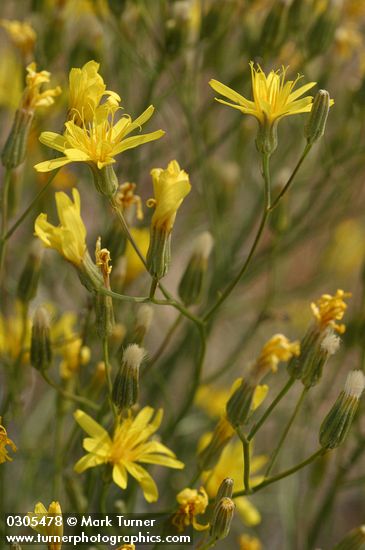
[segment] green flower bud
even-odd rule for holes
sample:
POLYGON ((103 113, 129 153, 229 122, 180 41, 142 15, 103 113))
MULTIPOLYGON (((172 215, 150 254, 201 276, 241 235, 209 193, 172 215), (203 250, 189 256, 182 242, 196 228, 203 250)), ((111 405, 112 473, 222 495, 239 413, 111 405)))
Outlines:
POLYGON ((340 394, 335 403, 325 418, 320 428, 320 444, 323 448, 328 449, 336 448, 342 444, 346 437, 349 431, 359 404, 359 400, 365 385, 365 377, 361 370, 354 370, 349 373, 346 380, 345 388, 340 394))
POLYGON ((214 510, 210 530, 210 535, 212 540, 217 540, 226 538, 228 536, 233 518, 234 514, 235 506, 233 500, 227 497, 223 497, 217 504, 214 510))
POLYGON ((228 419, 234 428, 236 428, 246 423, 251 409, 253 397, 255 390, 255 385, 254 385, 247 381, 243 380, 240 385, 229 399, 226 405, 226 411, 228 419))
POLYGON ((195 241, 192 255, 180 282, 178 290, 179 295, 185 305, 188 306, 198 303, 202 293, 208 265, 208 261, 213 245, 213 238, 209 232, 203 232, 195 241))
POLYGON ((120 411, 124 411, 130 409, 138 401, 139 389, 139 370, 142 362, 145 356, 145 350, 136 344, 131 344, 126 348, 124 352, 120 369, 115 379, 113 386, 112 397, 113 401, 120 411))
POLYGON ((307 142, 311 145, 323 136, 330 107, 330 97, 328 91, 324 90, 319 90, 316 95, 313 102, 312 108, 307 121, 305 125, 304 132, 307 142))
POLYGON ((32 245, 24 267, 21 273, 17 288, 17 297, 24 303, 28 303, 35 297, 39 280, 41 261, 43 253, 43 249, 39 241, 35 240, 32 245))
POLYGON ((158 280, 162 278, 167 274, 171 260, 171 231, 168 231, 163 228, 152 226, 151 229, 150 242, 146 260, 148 270, 152 277, 158 280))
POLYGON ((13 125, 4 147, 1 158, 3 166, 9 169, 13 169, 22 164, 25 158, 29 133, 33 118, 33 112, 23 109, 18 109, 15 114, 13 125))
POLYGON ((332 550, 365 550, 365 525, 356 528, 352 530, 345 536, 343 540, 336 545, 332 550))
POLYGON ((96 321, 96 328, 99 338, 105 338, 109 337, 112 333, 115 322, 114 315, 112 298, 108 296, 98 293, 96 293, 94 302, 96 321))
POLYGON ((52 352, 50 338, 50 323, 48 311, 43 307, 38 307, 34 315, 31 336, 30 362, 33 367, 40 371, 45 371, 50 367, 52 360, 52 352))
MULTIPOLYGON (((226 477, 221 483, 215 498, 215 509, 217 506, 222 498, 229 497, 227 498, 232 498, 234 482, 232 478, 226 477)), ((213 514, 214 516, 214 511, 213 514)))

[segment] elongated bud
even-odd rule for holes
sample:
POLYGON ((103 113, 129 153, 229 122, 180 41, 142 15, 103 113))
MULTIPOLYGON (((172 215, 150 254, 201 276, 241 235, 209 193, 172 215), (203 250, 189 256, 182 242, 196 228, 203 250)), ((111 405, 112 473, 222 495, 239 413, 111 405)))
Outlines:
POLYGON ((340 346, 341 341, 331 328, 328 328, 322 333, 316 330, 312 329, 306 334, 301 344, 301 353, 299 357, 293 357, 288 366, 288 373, 295 378, 300 379, 305 387, 309 388, 317 384, 320 380, 322 376, 323 370, 330 356, 336 353, 340 346))
POLYGON ((365 546, 365 525, 356 528, 352 530, 345 536, 343 540, 336 545, 332 550, 364 550, 365 546))
POLYGON ((229 533, 234 514, 235 506, 233 500, 227 497, 223 497, 217 504, 215 509, 213 515, 211 523, 210 534, 212 540, 217 540, 226 538, 229 533))
POLYGON ((145 356, 145 350, 136 344, 131 344, 125 349, 122 360, 122 364, 114 382, 112 394, 113 401, 120 411, 128 410, 138 401, 139 389, 139 370, 142 362, 145 356))
POLYGON ((221 500, 226 497, 231 499, 232 498, 234 482, 232 478, 225 478, 221 483, 219 487, 215 498, 213 512, 212 516, 214 517, 215 514, 221 500))
POLYGON ((186 306, 190 306, 199 302, 203 289, 208 265, 208 261, 214 242, 210 232, 203 232, 196 240, 194 244, 193 252, 179 285, 178 292, 180 297, 186 306))
POLYGON ((107 338, 112 334, 114 325, 114 315, 112 299, 110 296, 106 296, 102 294, 98 293, 95 296, 94 306, 95 304, 96 328, 99 338, 107 338))
POLYGON ((45 371, 50 367, 52 360, 52 352, 50 338, 50 323, 48 311, 43 307, 38 307, 34 315, 31 337, 30 362, 33 367, 40 371, 45 371))
POLYGON ((304 129, 304 133, 308 143, 312 145, 314 143, 323 136, 330 107, 330 96, 327 90, 319 90, 314 98, 312 108, 304 129))
POLYGON ((94 184, 98 192, 108 198, 112 198, 116 192, 118 188, 118 180, 113 168, 111 165, 107 165, 99 169, 92 162, 89 165, 92 171, 93 176, 94 180, 94 184))
POLYGON ((9 169, 13 169, 22 164, 26 156, 27 144, 30 130, 33 118, 33 112, 23 109, 18 109, 15 114, 13 125, 4 147, 1 158, 3 166, 9 169))
POLYGON ((146 260, 148 270, 152 277, 158 280, 162 278, 167 274, 171 261, 171 231, 165 229, 160 227, 156 227, 152 226, 151 228, 149 249, 148 250, 146 260))
POLYGON ((151 326, 154 314, 153 309, 150 305, 144 304, 138 308, 134 330, 134 342, 140 345, 142 345, 144 341, 145 337, 149 330, 151 326))
POLYGON ((229 399, 226 405, 226 411, 228 419, 234 428, 245 424, 248 418, 251 408, 255 390, 255 386, 248 381, 243 380, 240 385, 229 399))
POLYGON ((28 303, 35 297, 39 280, 41 263, 43 252, 43 248, 38 240, 34 240, 32 245, 24 267, 19 279, 17 289, 17 297, 24 303, 28 303))
POLYGON ((231 425, 225 417, 222 417, 219 421, 214 430, 211 438, 209 442, 198 454, 198 462, 199 468, 203 471, 211 470, 218 461, 223 450, 234 434, 235 433, 231 425))
POLYGON ((320 430, 320 443, 323 448, 330 449, 336 448, 342 444, 346 437, 349 431, 359 404, 359 400, 363 391, 365 384, 365 377, 361 370, 354 370, 349 373, 347 377, 344 390, 340 394, 332 408, 322 423, 320 430))

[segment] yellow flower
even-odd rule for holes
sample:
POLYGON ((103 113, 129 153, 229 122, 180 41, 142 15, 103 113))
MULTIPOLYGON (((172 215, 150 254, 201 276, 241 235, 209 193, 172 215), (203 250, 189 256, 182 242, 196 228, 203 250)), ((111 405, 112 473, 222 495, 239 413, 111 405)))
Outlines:
MULTIPOLYGON (((126 266, 125 283, 127 284, 135 279, 142 273, 145 271, 145 267, 132 246, 128 240, 124 256, 126 260, 126 266)), ((150 237, 149 234, 149 229, 145 228, 131 228, 131 234, 139 248, 144 257, 146 256, 148 249, 150 237)))
POLYGON ((72 68, 69 75, 69 118, 74 120, 76 124, 81 125, 92 121, 96 108, 98 107, 103 96, 113 97, 116 101, 120 101, 120 97, 114 92, 106 90, 106 86, 102 77, 98 72, 100 64, 92 60, 84 64, 82 68, 72 68))
POLYGON ((333 296, 329 294, 323 294, 321 298, 311 304, 312 312, 318 324, 320 331, 322 331, 329 327, 341 334, 344 333, 346 328, 344 324, 337 324, 336 321, 340 321, 343 317, 348 305, 344 302, 344 298, 351 297, 351 293, 341 290, 337 290, 335 295, 333 296))
POLYGON ((35 527, 31 525, 32 528, 43 536, 52 537, 50 542, 48 544, 48 550, 60 550, 62 546, 63 526, 62 512, 61 507, 58 501, 54 501, 49 504, 48 511, 45 506, 40 502, 35 505, 34 512, 27 513, 30 518, 37 518, 39 524, 35 527), (47 516, 51 516, 54 516, 54 521, 50 522, 47 521, 47 516), (45 525, 40 524, 43 517, 46 517, 45 525))
MULTIPOLYGON (((40 172, 47 172, 61 167, 72 162, 88 162, 93 169, 100 169, 115 162, 114 157, 127 150, 157 139, 163 136, 165 132, 160 130, 151 133, 127 137, 131 132, 140 127, 151 118, 155 107, 149 106, 134 122, 129 115, 123 115, 119 120, 115 121, 116 111, 120 108, 113 98, 109 97, 106 102, 93 110, 92 119, 89 123, 83 117, 81 128, 73 119, 65 123, 66 128, 63 135, 52 132, 43 132, 40 137, 40 141, 47 146, 60 152, 64 155, 35 165, 35 169, 40 172)), ((80 112, 78 116, 84 116, 80 112)))
POLYGON ((286 73, 286 68, 276 71, 272 71, 266 76, 259 65, 256 69, 253 62, 250 61, 252 85, 253 101, 245 98, 240 94, 227 86, 216 80, 211 80, 209 84, 215 91, 228 98, 232 103, 216 98, 219 102, 239 110, 244 114, 248 114, 254 116, 262 126, 266 124, 272 125, 283 117, 311 111, 313 96, 301 97, 317 83, 311 82, 300 87, 294 91, 294 88, 302 76, 298 76, 294 81, 285 81, 286 73))
POLYGON ((249 536, 250 535, 242 535, 239 540, 240 548, 240 550, 262 550, 262 546, 260 541, 258 538, 249 536))
POLYGON ((12 20, 0 19, 0 26, 4 28, 8 34, 14 45, 21 50, 21 52, 25 55, 31 54, 33 52, 36 39, 36 34, 34 29, 29 23, 16 20, 12 20))
POLYGON ((196 520, 196 516, 204 514, 209 502, 208 496, 204 488, 202 486, 199 490, 187 488, 179 492, 176 498, 179 505, 179 509, 173 517, 172 522, 179 532, 182 532, 187 526, 191 525, 198 531, 207 530, 210 524, 201 524, 196 520))
POLYGON ((13 441, 8 437, 7 432, 7 431, 3 425, 1 423, 2 419, 0 416, 0 464, 1 464, 7 461, 12 461, 13 459, 9 456, 8 451, 6 448, 9 445, 13 452, 17 452, 17 448, 13 441))
MULTIPOLYGON (((197 393, 196 400, 197 405, 203 409, 211 417, 216 418, 225 414, 225 407, 227 402, 236 389, 238 388, 242 381, 242 378, 238 378, 233 384, 230 389, 225 389, 221 388, 217 389, 211 386, 200 386, 200 387, 197 393)), ((252 410, 256 410, 265 399, 269 389, 267 385, 258 385, 255 390, 252 405, 252 410)))
POLYGON ((172 160, 166 169, 156 168, 151 171, 153 182, 154 194, 154 198, 147 201, 147 205, 151 207, 155 207, 155 211, 152 218, 152 226, 163 230, 168 234, 171 230, 174 223, 177 211, 181 205, 185 197, 189 194, 191 187, 188 174, 183 170, 181 170, 177 160, 172 160))
POLYGON ((43 85, 50 82, 50 73, 47 71, 36 72, 36 64, 33 62, 27 66, 26 86, 21 102, 21 108, 27 111, 33 112, 37 107, 48 107, 54 103, 54 98, 61 93, 61 89, 58 85, 56 88, 41 91, 43 85))
POLYGON ((135 550, 135 548, 136 548, 134 544, 128 544, 124 545, 118 548, 117 550, 135 550))
POLYGON ((78 190, 74 188, 72 191, 73 202, 65 192, 59 192, 55 193, 57 210, 61 224, 57 227, 51 224, 47 220, 47 215, 42 213, 38 216, 35 222, 35 235, 38 236, 46 247, 55 249, 69 261, 80 267, 86 253, 86 229, 80 214, 80 196, 78 190))
MULTIPOLYGON (((210 498, 214 498, 217 493, 221 483, 228 476, 234 480, 235 491, 240 491, 244 489, 242 473, 244 469, 242 446, 241 441, 232 441, 224 449, 219 460, 213 469, 202 473, 202 478, 205 483, 206 491, 210 498)), ((258 524, 261 520, 260 514, 247 497, 238 497, 235 501, 237 509, 244 523, 250 526, 258 524)), ((255 474, 264 466, 267 461, 267 457, 263 455, 259 455, 251 458, 251 474, 255 474)), ((261 482, 263 477, 254 475, 251 479, 251 486, 253 487, 261 482)))
POLYGON ((262 349, 261 352, 252 369, 252 374, 258 378, 260 378, 270 370, 274 373, 277 372, 279 362, 283 361, 287 362, 294 356, 298 356, 300 353, 300 345, 298 341, 290 342, 283 334, 276 334, 268 340, 262 349))
POLYGON ((74 414, 76 420, 82 428, 90 437, 84 439, 83 444, 87 454, 78 461, 74 468, 77 473, 81 473, 89 468, 98 466, 102 464, 112 464, 112 473, 114 482, 122 489, 126 489, 128 474, 135 478, 142 488, 145 498, 149 503, 158 500, 158 489, 150 474, 139 464, 156 464, 181 470, 185 465, 176 459, 175 454, 163 444, 155 440, 149 441, 150 436, 155 433, 161 424, 163 413, 162 408, 155 413, 152 407, 144 407, 135 418, 129 417, 119 421, 111 438, 106 430, 88 415, 81 410, 77 410, 74 414))

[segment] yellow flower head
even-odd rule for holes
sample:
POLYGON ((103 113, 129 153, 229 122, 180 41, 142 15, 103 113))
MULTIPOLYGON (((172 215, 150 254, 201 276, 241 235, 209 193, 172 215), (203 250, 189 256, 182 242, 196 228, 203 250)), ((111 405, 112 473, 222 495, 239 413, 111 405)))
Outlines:
POLYGON ((253 375, 260 378, 270 370, 275 373, 277 370, 279 362, 283 361, 286 362, 290 360, 294 355, 297 356, 300 354, 300 345, 298 341, 290 342, 283 334, 277 334, 270 338, 262 349, 260 354, 252 370, 253 375))
POLYGON ((337 290, 335 295, 333 296, 329 294, 323 294, 321 298, 311 304, 312 312, 318 324, 320 331, 322 331, 329 327, 341 334, 344 333, 346 328, 344 324, 337 324, 336 321, 340 321, 342 319, 347 308, 347 304, 345 303, 344 298, 351 297, 351 293, 341 290, 337 290))
POLYGON ((54 501, 49 504, 48 511, 45 506, 40 502, 35 505, 34 512, 27 513, 30 518, 36 518, 38 521, 36 526, 31 525, 32 528, 43 536, 51 537, 51 541, 48 545, 48 550, 61 550, 62 545, 63 527, 62 510, 58 501, 54 501), (42 517, 54 516, 54 521, 50 522, 46 521, 42 524, 42 517), (60 542, 56 541, 60 538, 60 542))
POLYGON ((54 98, 61 93, 61 88, 58 86, 52 89, 48 89, 41 91, 43 85, 50 82, 50 73, 47 71, 36 72, 36 64, 33 62, 27 66, 26 86, 21 102, 21 108, 28 111, 32 112, 39 107, 48 107, 54 103, 54 98))
POLYGON ((201 524, 197 521, 196 516, 204 514, 209 502, 208 496, 204 488, 202 486, 199 490, 187 488, 178 493, 176 498, 179 505, 179 508, 172 520, 173 525, 181 532, 189 525, 193 525, 194 529, 200 531, 208 529, 209 524, 201 524))
POLYGON ((135 205, 136 218, 139 220, 142 220, 144 216, 143 217, 142 201, 140 196, 135 193, 136 185, 135 183, 125 182, 119 186, 118 191, 116 195, 116 200, 117 202, 123 210, 127 210, 135 205))
POLYGON ((156 168, 151 171, 153 182, 154 194, 154 198, 147 201, 148 207, 155 207, 155 211, 152 218, 152 226, 162 229, 168 233, 172 228, 175 220, 176 214, 185 197, 189 194, 191 187, 188 174, 183 170, 181 170, 177 160, 172 160, 166 169, 156 168))
POLYGON ((1 464, 7 461, 12 461, 13 459, 9 456, 8 451, 6 448, 9 445, 13 452, 17 452, 17 448, 13 441, 9 438, 7 434, 7 430, 5 428, 1 423, 1 416, 0 419, 0 464, 1 464))
POLYGON ((35 165, 35 169, 40 172, 46 172, 56 169, 73 162, 85 162, 90 163, 92 167, 99 170, 108 165, 116 162, 114 157, 127 150, 157 139, 163 136, 165 132, 160 130, 151 133, 127 137, 132 132, 140 127, 151 118, 155 107, 149 106, 134 122, 126 113, 116 122, 116 113, 120 108, 114 97, 109 97, 105 103, 92 110, 92 120, 87 122, 83 117, 81 127, 73 119, 65 123, 66 128, 63 135, 52 132, 43 132, 40 137, 40 141, 47 146, 60 152, 64 155, 35 165))
POLYGON ((42 213, 38 216, 35 222, 35 235, 38 236, 46 247, 55 249, 69 261, 77 266, 80 266, 86 253, 86 229, 80 214, 80 196, 78 190, 72 188, 73 202, 65 192, 57 192, 55 195, 58 215, 61 223, 58 227, 51 224, 47 221, 47 215, 42 213))
POLYGON ((0 26, 4 28, 14 45, 21 50, 21 52, 25 55, 31 54, 33 52, 36 39, 36 33, 32 26, 29 23, 16 20, 12 20, 0 19, 0 26))
POLYGON ((252 86, 253 101, 245 98, 240 94, 227 86, 216 80, 212 80, 208 83, 215 91, 228 98, 232 103, 216 98, 219 102, 239 110, 244 114, 248 114, 254 116, 262 125, 267 124, 271 125, 283 117, 311 111, 313 96, 301 97, 317 83, 311 82, 300 87, 294 91, 294 88, 302 76, 298 76, 294 81, 285 81, 286 73, 287 69, 283 67, 280 71, 272 71, 266 76, 260 66, 254 67, 254 63, 250 61, 252 86))
POLYGON ((114 92, 106 90, 106 86, 102 77, 98 72, 100 64, 92 60, 88 62, 81 68, 72 68, 69 75, 69 118, 74 120, 76 124, 81 125, 92 121, 94 116, 95 111, 104 96, 113 97, 117 102, 121 101, 119 95, 114 92))
MULTIPOLYGON (((240 491, 244 489, 242 471, 243 473, 243 460, 242 445, 240 441, 232 441, 224 449, 219 460, 213 469, 210 471, 203 472, 202 476, 208 496, 211 498, 215 497, 222 482, 228 476, 233 479, 235 491, 240 491)), ((234 499, 239 513, 245 524, 250 526, 258 524, 261 520, 259 512, 246 497, 241 497, 234 499)), ((264 477, 255 475, 267 462, 267 457, 263 455, 259 455, 251 457, 251 485, 253 487, 261 482, 264 477)))
POLYGON ((135 548, 136 548, 134 544, 128 544, 124 545, 118 548, 117 550, 135 550, 135 548))
POLYGON ((249 536, 250 535, 242 535, 239 540, 240 548, 240 550, 262 550, 262 546, 260 541, 258 538, 249 536))
POLYGON ((135 418, 130 416, 119 421, 111 438, 105 429, 88 415, 81 410, 77 410, 74 414, 75 419, 82 428, 90 437, 84 439, 83 444, 87 454, 78 461, 74 468, 77 473, 81 473, 89 468, 108 463, 112 465, 112 473, 114 482, 122 489, 126 489, 128 474, 135 478, 142 488, 145 498, 149 503, 158 500, 158 488, 150 475, 140 464, 155 464, 181 470, 185 465, 176 459, 175 454, 163 444, 155 440, 149 441, 150 437, 155 433, 161 424, 163 413, 162 408, 156 412, 150 407, 144 407, 135 418))

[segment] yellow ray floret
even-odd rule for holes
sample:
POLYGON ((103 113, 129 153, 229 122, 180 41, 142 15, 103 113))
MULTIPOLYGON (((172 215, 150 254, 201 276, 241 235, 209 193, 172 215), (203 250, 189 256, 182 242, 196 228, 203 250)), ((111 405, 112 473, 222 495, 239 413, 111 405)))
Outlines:
POLYGON ((21 102, 21 108, 22 108, 28 111, 33 111, 37 108, 42 107, 48 107, 54 103, 54 98, 61 93, 61 89, 58 85, 56 88, 43 90, 43 85, 49 83, 51 74, 47 71, 43 71, 37 72, 35 62, 28 64, 27 68, 26 85, 21 102))
POLYGON ((112 465, 112 473, 114 482, 122 489, 126 489, 128 474, 135 478, 142 488, 145 498, 149 503, 158 500, 158 492, 156 484, 148 472, 140 464, 156 464, 181 470, 185 465, 176 459, 175 453, 158 441, 148 439, 157 431, 161 423, 163 414, 162 408, 156 412, 150 407, 144 407, 135 418, 131 416, 118 422, 112 437, 108 433, 102 426, 81 410, 77 410, 74 414, 75 419, 82 428, 90 437, 84 439, 83 444, 87 454, 78 461, 74 468, 79 474, 89 468, 108 463, 112 465))
POLYGON ((174 223, 177 211, 181 205, 185 197, 189 194, 191 187, 188 174, 181 169, 177 161, 173 160, 168 165, 167 169, 156 168, 151 171, 153 182, 154 194, 154 198, 148 200, 147 205, 151 207, 155 207, 155 211, 152 218, 152 226, 163 229, 167 232, 171 231, 174 223))
POLYGON ((28 517, 37 519, 37 522, 31 524, 32 529, 33 529, 45 537, 49 537, 50 541, 48 546, 49 550, 61 550, 62 542, 56 542, 56 541, 60 540, 62 541, 63 533, 62 509, 58 501, 52 501, 47 510, 43 503, 39 502, 35 505, 34 512, 28 513, 28 517), (49 516, 53 516, 53 522, 47 519, 49 516))
POLYGON ((93 110, 92 120, 87 123, 83 117, 81 128, 74 119, 65 123, 66 128, 63 135, 52 132, 43 132, 40 137, 40 141, 47 146, 60 152, 64 155, 35 165, 35 169, 40 172, 47 172, 61 167, 72 162, 87 162, 100 169, 115 162, 114 157, 127 150, 157 139, 163 136, 165 132, 160 130, 151 133, 127 137, 130 133, 139 128, 150 119, 154 111, 154 106, 149 106, 134 122, 129 115, 123 115, 117 122, 115 116, 119 106, 114 97, 109 97, 107 101, 93 110))
POLYGON ((311 308, 314 316, 319 326, 320 330, 323 330, 329 327, 341 334, 344 333, 346 328, 344 324, 337 324, 336 321, 340 321, 343 317, 347 308, 347 305, 344 300, 346 298, 351 297, 351 293, 339 289, 334 296, 327 294, 323 294, 321 298, 311 304, 311 308))
POLYGON ((78 190, 74 188, 72 191, 73 201, 65 192, 59 192, 55 193, 57 210, 60 221, 58 228, 47 221, 47 215, 42 213, 38 216, 35 222, 35 235, 38 236, 46 247, 55 249, 69 261, 77 266, 81 264, 86 252, 86 229, 80 214, 80 196, 78 190))
POLYGON ((283 67, 280 71, 272 71, 266 76, 260 66, 255 67, 253 62, 250 61, 253 100, 249 100, 231 88, 214 79, 209 82, 210 86, 217 92, 230 100, 231 102, 217 98, 219 102, 239 110, 244 114, 248 114, 253 116, 262 124, 269 123, 270 125, 283 117, 311 111, 313 96, 302 97, 306 92, 316 85, 316 82, 310 82, 294 90, 301 76, 292 81, 285 81, 286 73, 287 69, 283 67))
POLYGON ((253 374, 263 375, 270 370, 275 373, 277 370, 279 362, 287 362, 294 356, 298 356, 300 353, 300 345, 298 341, 290 342, 287 337, 281 334, 276 334, 269 339, 263 347, 259 356, 253 368, 253 374))
POLYGON ((207 507, 209 503, 208 495, 202 486, 199 490, 186 488, 179 492, 176 498, 179 505, 179 509, 173 517, 172 522, 179 532, 182 532, 187 526, 191 525, 198 531, 208 530, 209 524, 203 524, 199 523, 196 517, 205 513, 207 507))

